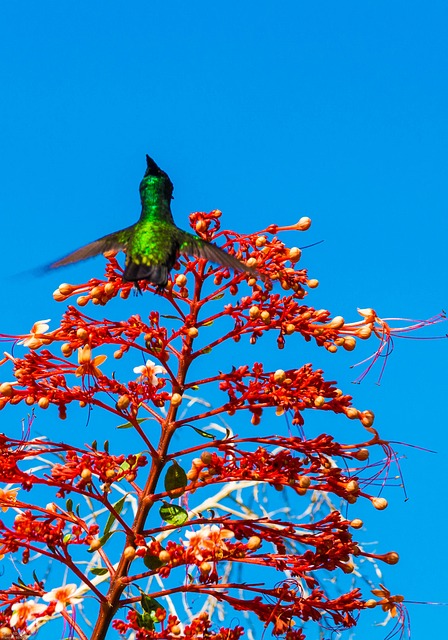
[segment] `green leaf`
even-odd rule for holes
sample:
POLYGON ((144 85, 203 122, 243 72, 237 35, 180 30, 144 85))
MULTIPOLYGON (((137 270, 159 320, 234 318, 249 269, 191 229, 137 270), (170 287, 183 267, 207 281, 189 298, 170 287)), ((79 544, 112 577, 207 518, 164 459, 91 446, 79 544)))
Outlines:
POLYGON ((161 518, 170 524, 176 525, 180 525, 184 523, 188 520, 188 513, 180 506, 163 502, 163 506, 161 507, 159 511, 161 518))
MULTIPOLYGON (((112 526, 116 519, 116 518, 115 514, 111 513, 109 516, 104 529, 104 534, 108 534, 109 533, 112 526)), ((119 514, 121 513, 122 509, 126 499, 126 496, 124 496, 114 504, 113 507, 116 513, 119 514)))
POLYGON ((91 447, 94 451, 97 451, 97 442, 96 440, 92 442, 91 447))
POLYGON ((99 544, 99 546, 95 540, 95 547, 93 550, 90 546, 87 551, 90 553, 93 553, 99 549, 100 548, 104 546, 109 539, 115 532, 109 532, 102 536, 98 539, 99 544))
POLYGON ((221 300, 224 296, 226 294, 222 293, 220 294, 219 294, 211 298, 211 301, 214 301, 221 300))
MULTIPOLYGON (((121 424, 116 427, 118 429, 125 429, 134 428, 134 426, 132 423, 128 422, 121 424)), ((149 418, 140 418, 136 421, 140 424, 145 421, 149 420, 149 418)))
MULTIPOLYGON (((130 469, 130 465, 126 460, 120 465, 120 469, 124 471, 126 471, 130 469)), ((136 461, 142 455, 143 455, 141 451, 140 453, 135 454, 136 461)))
POLYGON ((191 427, 201 436, 208 439, 216 439, 216 436, 210 433, 204 431, 196 427, 191 427))
POLYGON ((178 493, 178 489, 184 489, 188 483, 186 474, 184 470, 177 462, 173 461, 173 463, 168 469, 164 480, 165 490, 169 493, 178 493))
POLYGON ((153 598, 144 594, 142 594, 141 601, 141 605, 144 611, 150 614, 154 612, 159 608, 163 609, 163 608, 159 602, 153 598))
POLYGON ((137 623, 140 628, 143 628, 149 630, 153 630, 154 628, 154 623, 149 613, 143 612, 145 613, 141 614, 137 613, 137 623))
POLYGON ((73 510, 73 503, 72 499, 67 499, 66 504, 66 509, 68 512, 72 512, 73 510))
POLYGON ((66 544, 72 539, 72 534, 68 533, 64 535, 63 539, 63 543, 66 544))
POLYGON ((143 558, 143 561, 146 567, 151 571, 159 569, 163 564, 157 556, 153 556, 149 555, 143 558))
POLYGON ((212 326, 214 323, 214 321, 212 320, 205 322, 200 326, 207 327, 212 326))
POLYGON ((182 319, 177 316, 173 315, 164 314, 160 314, 160 317, 166 319, 170 319, 182 321, 182 319))
POLYGON ((109 442, 107 439, 104 443, 103 448, 104 446, 104 451, 107 453, 109 453, 109 442))
POLYGON ((91 573, 94 575, 100 576, 105 575, 109 573, 109 570, 106 568, 97 567, 95 568, 90 569, 90 573, 91 573))

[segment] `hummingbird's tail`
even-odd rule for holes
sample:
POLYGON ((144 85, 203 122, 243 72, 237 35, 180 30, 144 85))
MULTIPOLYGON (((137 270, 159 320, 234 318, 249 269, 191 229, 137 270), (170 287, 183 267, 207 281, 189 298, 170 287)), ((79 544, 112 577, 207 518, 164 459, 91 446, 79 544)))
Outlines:
POLYGON ((172 266, 170 267, 166 264, 155 264, 153 265, 137 264, 135 262, 129 261, 123 274, 123 280, 136 283, 141 280, 146 280, 155 285, 160 289, 164 289, 168 282, 168 276, 172 266))

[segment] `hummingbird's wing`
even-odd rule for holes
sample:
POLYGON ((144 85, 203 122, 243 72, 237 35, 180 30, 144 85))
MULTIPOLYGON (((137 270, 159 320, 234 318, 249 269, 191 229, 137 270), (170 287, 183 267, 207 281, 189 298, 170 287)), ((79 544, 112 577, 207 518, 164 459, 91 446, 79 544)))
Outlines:
POLYGON ((230 268, 240 272, 244 271, 257 276, 257 271, 242 262, 234 256, 228 253, 216 245, 184 232, 180 245, 179 252, 184 254, 193 255, 230 268))
POLYGON ((107 251, 119 251, 125 248, 128 241, 134 225, 120 231, 109 234, 86 245, 78 249, 64 257, 48 265, 46 269, 52 269, 71 264, 98 255, 107 251))

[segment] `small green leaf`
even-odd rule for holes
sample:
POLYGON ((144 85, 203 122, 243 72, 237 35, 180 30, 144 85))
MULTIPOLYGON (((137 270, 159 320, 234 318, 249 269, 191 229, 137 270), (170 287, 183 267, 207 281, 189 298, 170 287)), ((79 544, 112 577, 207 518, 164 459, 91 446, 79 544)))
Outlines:
POLYGON ((94 575, 100 576, 105 575, 109 573, 109 570, 106 568, 97 567, 95 568, 90 569, 90 572, 94 575))
MULTIPOLYGON (((126 460, 120 465, 120 469, 124 471, 126 471, 130 469, 130 465, 126 460)), ((141 452, 136 454, 135 453, 135 458, 137 461, 139 457, 144 454, 141 453, 141 452)))
POLYGON ((66 544, 72 539, 72 535, 69 533, 68 533, 64 535, 63 539, 63 543, 66 544))
MULTIPOLYGON (((128 422, 121 424, 116 427, 118 429, 125 429, 134 428, 134 426, 132 423, 128 422)), ((140 424, 145 421, 149 420, 149 418, 140 418, 136 421, 140 424)))
POLYGON ((66 504, 66 509, 68 512, 72 512, 73 510, 73 503, 72 499, 67 499, 66 504))
POLYGON ((214 301, 221 300, 224 296, 226 294, 222 293, 220 294, 219 294, 211 298, 211 301, 214 301))
POLYGON ((216 439, 215 435, 212 434, 204 431, 198 428, 192 426, 193 429, 200 435, 205 438, 210 439, 216 439))
POLYGON ((180 525, 184 523, 188 520, 188 513, 182 507, 164 502, 162 506, 159 511, 161 518, 170 524, 176 525, 180 525))
MULTIPOLYGON (((105 534, 109 533, 112 526, 116 519, 115 513, 111 513, 109 516, 104 529, 104 534, 105 534)), ((113 507, 116 513, 119 514, 121 513, 122 509, 126 499, 126 496, 124 496, 114 504, 113 507)))
POLYGON ((177 462, 173 461, 173 463, 168 469, 164 480, 165 490, 169 493, 175 492, 177 494, 179 489, 184 489, 188 483, 186 474, 184 470, 177 462))
POLYGON ((109 442, 107 439, 104 443, 103 448, 104 446, 104 451, 107 453, 109 453, 109 442))
POLYGON ((92 442, 91 447, 94 451, 97 451, 97 442, 96 440, 92 442))
POLYGON ((170 315, 160 314, 160 317, 167 319, 170 319, 182 321, 179 317, 174 315, 170 315))
POLYGON ((200 326, 207 327, 212 326, 214 323, 214 321, 212 320, 205 322, 200 326))

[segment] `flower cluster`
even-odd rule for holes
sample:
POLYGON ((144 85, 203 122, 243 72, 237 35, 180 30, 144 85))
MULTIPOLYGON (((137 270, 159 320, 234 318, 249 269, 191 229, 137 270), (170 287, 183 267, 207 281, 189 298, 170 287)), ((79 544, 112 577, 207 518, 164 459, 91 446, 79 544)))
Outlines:
POLYGON ((310 363, 284 369, 270 364, 288 344, 301 339, 333 352, 354 350, 358 340, 380 340, 369 367, 389 349, 393 337, 441 320, 442 316, 394 329, 372 309, 359 309, 360 321, 351 322, 304 302, 320 283, 299 265, 304 254, 298 246, 287 247, 279 237, 283 231, 304 232, 311 226, 307 217, 290 226, 271 225, 258 233, 242 235, 220 228, 221 211, 192 213, 191 226, 201 238, 217 243, 247 265, 250 271, 237 273, 199 258, 179 257, 163 294, 148 282, 139 282, 139 291, 151 301, 148 315, 130 314, 132 283, 122 281, 123 271, 115 254, 107 255, 106 277, 77 285, 62 283, 53 296, 58 302, 77 301, 67 306, 58 327, 48 319, 35 322, 29 333, 1 338, 11 344, 1 360, 0 409, 21 405, 34 412, 56 408, 60 419, 77 420, 76 406, 89 411, 86 426, 103 429, 101 416, 108 416, 110 427, 103 449, 75 441, 79 430, 74 429, 69 443, 33 436, 33 416, 21 440, 0 434, 0 508, 5 517, 0 522, 0 555, 21 555, 22 563, 53 562, 75 581, 52 590, 36 579, 31 586, 11 578, 11 587, 0 587, 0 637, 30 636, 53 619, 61 616, 81 640, 103 640, 112 625, 123 637, 237 640, 244 634, 238 616, 233 627, 216 628, 211 619, 215 608, 257 619, 268 634, 291 640, 305 640, 310 621, 339 630, 354 627, 362 610, 378 606, 391 615, 403 616, 402 596, 392 596, 383 585, 373 591, 377 601, 353 584, 369 561, 396 564, 397 552, 367 553, 356 538, 364 523, 358 518, 345 519, 333 501, 351 506, 364 497, 379 511, 388 506, 385 499, 372 493, 374 484, 385 485, 396 453, 377 432, 372 411, 355 408, 351 397, 310 363), (305 429, 309 409, 352 419, 352 442, 342 444, 326 432, 308 438, 305 429), (81 311, 88 305, 105 307, 114 298, 121 298, 127 320, 98 319, 81 311), (241 362, 241 351, 235 351, 233 367, 219 367, 219 353, 244 339, 257 356, 255 364, 241 362), (74 607, 84 605, 96 621, 92 632, 74 615, 74 607), (273 335, 278 347, 271 359, 257 349, 266 334, 273 335), (276 421, 275 436, 267 430, 272 418, 276 421), (292 495, 294 507, 285 507, 292 495), (354 582, 343 582, 346 573, 354 582))

